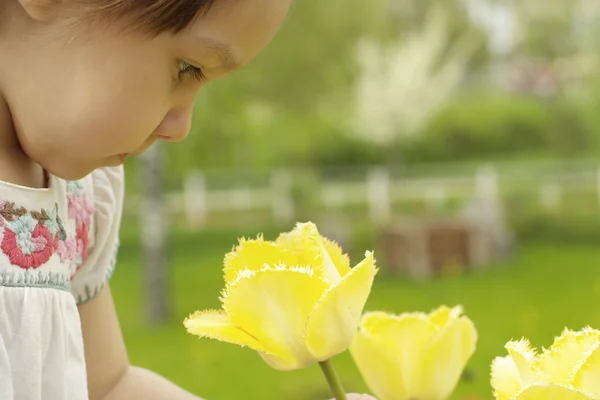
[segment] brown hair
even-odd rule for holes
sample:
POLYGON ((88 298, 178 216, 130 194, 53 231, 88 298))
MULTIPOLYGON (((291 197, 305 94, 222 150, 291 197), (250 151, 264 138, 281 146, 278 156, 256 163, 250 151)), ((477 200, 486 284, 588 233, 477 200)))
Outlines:
POLYGON ((215 0, 85 0, 97 16, 106 21, 126 21, 129 25, 128 29, 138 30, 151 35, 156 35, 167 32, 176 34, 184 30, 195 21, 197 17, 207 12, 215 0))

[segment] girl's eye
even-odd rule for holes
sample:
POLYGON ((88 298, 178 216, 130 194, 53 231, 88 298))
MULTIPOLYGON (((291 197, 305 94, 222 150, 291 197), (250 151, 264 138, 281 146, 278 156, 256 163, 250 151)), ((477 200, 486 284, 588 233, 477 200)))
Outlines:
POLYGON ((203 72, 200 68, 193 66, 188 63, 184 61, 180 61, 179 64, 179 76, 181 77, 184 75, 189 75, 199 82, 200 82, 204 81, 205 77, 203 72))

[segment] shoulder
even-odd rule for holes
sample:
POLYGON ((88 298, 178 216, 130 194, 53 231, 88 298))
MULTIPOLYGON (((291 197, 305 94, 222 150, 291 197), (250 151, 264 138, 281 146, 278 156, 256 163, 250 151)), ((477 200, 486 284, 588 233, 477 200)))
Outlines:
POLYGON ((72 281, 72 290, 79 304, 85 302, 98 294, 112 274, 115 265, 117 252, 119 247, 119 234, 123 209, 124 194, 125 190, 124 181, 124 172, 122 167, 112 167, 95 170, 91 175, 87 177, 88 187, 93 199, 94 216, 91 235, 92 239, 89 253, 83 267, 72 281))
POLYGON ((117 167, 108 167, 95 170, 90 176, 94 192, 94 196, 103 199, 103 196, 122 202, 124 195, 124 170, 122 166, 117 167))

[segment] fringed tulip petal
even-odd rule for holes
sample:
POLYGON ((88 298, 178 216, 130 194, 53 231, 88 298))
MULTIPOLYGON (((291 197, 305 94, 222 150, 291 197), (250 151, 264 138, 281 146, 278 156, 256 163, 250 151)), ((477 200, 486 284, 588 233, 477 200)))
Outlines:
POLYGON ((315 363, 326 360, 346 350, 355 337, 361 314, 371 288, 376 271, 372 254, 354 269, 350 269, 349 259, 337 244, 321 236, 315 224, 309 222, 297 224, 291 232, 281 234, 275 241, 265 241, 260 235, 255 239, 241 239, 238 246, 225 256, 224 265, 225 286, 221 299, 223 312, 209 311, 195 314, 185 321, 186 329, 199 336, 210 337, 252 348, 273 368, 281 370, 301 369, 315 363))
POLYGON ((600 341, 600 332, 588 329, 577 332, 566 329, 560 337, 556 338, 551 347, 539 356, 539 369, 546 375, 552 377, 552 383, 565 385, 569 383, 576 368, 585 360, 587 351, 600 341))
POLYGON ((529 387, 515 397, 515 400, 597 400, 589 396, 584 393, 574 389, 559 385, 551 384, 546 385, 537 385, 529 387))
POLYGON ((344 351, 350 346, 358 328, 364 307, 370 293, 376 271, 375 261, 372 253, 367 253, 366 258, 346 275, 342 279, 339 283, 328 290, 316 304, 309 317, 306 329, 306 344, 312 354, 319 360, 324 360, 344 351))
POLYGON ((339 282, 340 278, 350 271, 349 259, 335 243, 321 236, 315 224, 311 223, 298 223, 291 232, 281 234, 274 243, 289 251, 297 257, 300 265, 309 265, 313 267, 317 273, 322 274, 329 282, 334 283, 339 282))
POLYGON ((504 357, 498 357, 493 360, 491 370, 491 384, 494 389, 494 395, 497 400, 512 400, 521 390, 523 386, 518 370, 513 360, 509 355, 504 357))
POLYGON ((587 350, 586 357, 583 361, 575 374, 572 385, 592 395, 597 399, 600 399, 600 345, 596 343, 591 349, 591 352, 587 350))
POLYGON ((306 348, 304 335, 306 322, 315 304, 327 287, 326 283, 318 277, 308 268, 270 269, 256 271, 249 271, 232 284, 223 297, 224 308, 230 317, 231 322, 254 337, 273 355, 286 361, 278 360, 271 365, 279 369, 293 369, 303 367, 315 362, 314 358, 306 348))
POLYGON ((351 271, 349 258, 336 243, 325 238, 323 238, 323 245, 328 254, 336 268, 341 278, 351 271))
POLYGON ((526 385, 541 383, 543 382, 543 376, 537 366, 537 353, 531 348, 530 344, 527 340, 523 339, 521 340, 508 342, 505 347, 512 358, 518 371, 522 381, 526 385))
POLYGON ((224 276, 227 283, 233 282, 237 277, 240 272, 247 270, 260 270, 266 265, 287 265, 289 266, 298 265, 298 260, 289 252, 276 245, 272 242, 263 240, 260 236, 256 239, 240 239, 239 243, 232 252, 226 254, 224 262, 224 276))
POLYGON ((565 329, 561 335, 555 339, 553 345, 538 356, 526 340, 510 342, 506 345, 509 356, 502 359, 496 359, 492 365, 491 383, 497 400, 515 399, 520 400, 580 400, 600 400, 600 331, 586 328, 577 332, 565 329), (519 394, 513 395, 517 389, 519 394))
POLYGON ((256 351, 267 352, 267 349, 262 346, 255 338, 239 328, 231 324, 227 315, 221 311, 200 311, 191 315, 184 321, 184 325, 189 333, 201 337, 210 338, 239 345, 243 347, 246 346, 256 351))

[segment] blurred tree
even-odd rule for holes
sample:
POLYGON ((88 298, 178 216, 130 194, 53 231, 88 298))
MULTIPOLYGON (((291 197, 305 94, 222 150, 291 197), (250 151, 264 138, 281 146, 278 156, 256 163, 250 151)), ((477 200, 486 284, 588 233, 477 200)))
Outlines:
MULTIPOLYGON (((351 131, 364 140, 373 142, 384 148, 409 140, 419 133, 427 123, 447 102, 453 92, 463 81, 470 69, 470 61, 474 54, 483 44, 478 37, 471 35, 468 31, 452 42, 448 34, 451 16, 445 7, 430 7, 424 25, 416 29, 405 39, 399 39, 396 43, 382 44, 378 41, 365 39, 358 44, 357 61, 360 66, 360 74, 357 79, 351 131)), ((390 161, 399 161, 398 148, 391 148, 390 161)))
POLYGON ((154 325, 165 323, 169 317, 170 307, 168 284, 167 242, 168 218, 164 190, 163 144, 158 141, 139 158, 138 172, 140 196, 140 216, 142 251, 142 258, 144 266, 144 292, 146 308, 146 317, 149 323, 154 325))
POLYGON ((580 51, 583 37, 588 41, 591 36, 582 31, 582 28, 588 29, 587 19, 599 10, 598 2, 587 0, 530 0, 526 1, 514 0, 494 0, 509 5, 513 11, 516 22, 517 38, 517 48, 519 52, 533 58, 548 61, 563 57, 570 57, 580 51))

